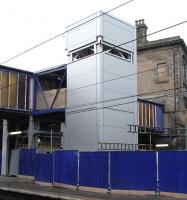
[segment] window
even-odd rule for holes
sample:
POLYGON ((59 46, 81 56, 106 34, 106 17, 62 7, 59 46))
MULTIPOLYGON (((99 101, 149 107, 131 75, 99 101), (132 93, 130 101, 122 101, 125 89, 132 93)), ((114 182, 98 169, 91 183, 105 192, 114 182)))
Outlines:
POLYGON ((17 85, 18 81, 18 74, 16 73, 9 73, 9 96, 10 94, 9 101, 9 107, 12 108, 16 108, 17 106, 17 98, 18 98, 17 94, 17 90, 18 84, 17 85))
POLYGON ((94 54, 94 47, 92 44, 92 46, 85 48, 76 52, 72 54, 72 59, 73 61, 78 60, 83 58, 94 54))
POLYGON ((105 45, 103 45, 103 51, 107 53, 118 57, 128 61, 131 62, 132 60, 132 53, 131 53, 117 49, 116 48, 105 45))
POLYGON ((21 74, 9 71, 0 70, 1 77, 0 82, 0 107, 2 108, 27 109, 26 107, 27 101, 26 103, 27 91, 28 93, 26 86, 26 75, 21 74))
POLYGON ((183 55, 182 59, 183 69, 183 85, 186 86, 187 86, 187 61, 183 55))
POLYGON ((157 65, 156 72, 156 82, 159 83, 165 82, 169 81, 169 70, 168 66, 166 62, 162 63, 158 63, 157 65))

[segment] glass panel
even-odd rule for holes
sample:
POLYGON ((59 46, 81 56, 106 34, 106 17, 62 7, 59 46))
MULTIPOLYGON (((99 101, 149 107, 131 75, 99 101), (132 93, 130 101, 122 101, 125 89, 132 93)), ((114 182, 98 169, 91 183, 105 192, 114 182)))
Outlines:
POLYGON ((106 45, 103 45, 103 51, 116 56, 119 57, 128 61, 131 61, 132 60, 132 56, 131 53, 126 52, 115 48, 110 47, 106 45))
POLYGON ((18 97, 19 95, 18 102, 18 108, 21 109, 25 109, 25 92, 26 94, 25 90, 26 82, 25 83, 26 79, 26 76, 25 75, 21 75, 20 73, 19 78, 19 82, 18 97))
POLYGON ((8 107, 8 96, 9 86, 8 88, 9 84, 9 73, 5 71, 2 71, 2 77, 1 92, 1 107, 5 108, 8 107))
POLYGON ((76 52, 72 54, 73 61, 76 60, 89 56, 94 54, 94 46, 93 45, 91 46, 76 52))
POLYGON ((15 73, 10 73, 10 82, 9 86, 10 88, 10 92, 9 107, 12 108, 16 108, 17 106, 17 74, 15 73))

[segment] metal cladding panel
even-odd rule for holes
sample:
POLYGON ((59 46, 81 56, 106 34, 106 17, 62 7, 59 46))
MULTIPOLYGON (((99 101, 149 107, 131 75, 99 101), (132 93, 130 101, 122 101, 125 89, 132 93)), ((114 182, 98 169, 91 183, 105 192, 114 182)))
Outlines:
POLYGON ((19 175, 32 176, 34 176, 35 169, 36 149, 21 149, 19 153, 19 175))
POLYGON ((53 154, 43 154, 40 153, 36 154, 36 163, 35 172, 34 176, 36 181, 42 182, 46 182, 51 183, 53 182, 53 154))
POLYGON ((124 48, 130 51, 134 51, 135 48, 134 43, 135 42, 130 42, 128 41, 132 41, 136 38, 135 31, 135 27, 134 27, 123 21, 113 17, 109 15, 103 15, 103 40, 109 43, 111 43, 117 45, 122 45, 120 46, 120 47, 124 48), (126 43, 128 44, 123 45, 120 44, 123 44, 126 43))
POLYGON ((111 152, 111 188, 113 189, 117 189, 138 190, 142 190, 155 191, 156 187, 156 157, 155 152, 111 152))
POLYGON ((55 183, 59 183, 71 185, 77 185, 78 175, 78 152, 76 151, 56 151, 54 154, 54 172, 55 170, 54 177, 54 181, 55 183))
POLYGON ((80 22, 72 26, 67 27, 67 32, 68 30, 67 36, 66 34, 67 40, 66 47, 69 51, 85 45, 96 41, 97 31, 97 20, 95 19, 91 21, 87 22, 85 22, 89 20, 90 19, 88 19, 83 22, 80 22))
POLYGON ((162 105, 156 105, 156 115, 157 125, 156 126, 162 129, 163 127, 164 129, 164 109, 162 105))
POLYGON ((100 188, 108 188, 108 152, 81 152, 80 155, 80 185, 83 186, 93 187, 100 188))
POLYGON ((159 183, 160 187, 160 191, 167 192, 186 193, 187 193, 187 152, 175 151, 160 151, 159 154, 159 177, 160 181, 159 183))

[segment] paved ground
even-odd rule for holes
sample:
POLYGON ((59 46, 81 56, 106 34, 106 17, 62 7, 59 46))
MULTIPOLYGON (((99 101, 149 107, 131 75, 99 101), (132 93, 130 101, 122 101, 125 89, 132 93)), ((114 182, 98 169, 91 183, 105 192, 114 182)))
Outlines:
POLYGON ((79 200, 99 200, 103 199, 104 200, 106 199, 127 200, 176 200, 179 198, 172 198, 161 196, 159 197, 147 195, 147 196, 132 195, 118 194, 96 193, 92 192, 77 191, 68 189, 64 189, 55 187, 51 187, 43 186, 39 185, 27 180, 15 178, 5 177, 0 177, 0 200, 23 200, 27 199, 28 200, 32 199, 39 200, 49 200, 50 198, 54 199, 79 200))

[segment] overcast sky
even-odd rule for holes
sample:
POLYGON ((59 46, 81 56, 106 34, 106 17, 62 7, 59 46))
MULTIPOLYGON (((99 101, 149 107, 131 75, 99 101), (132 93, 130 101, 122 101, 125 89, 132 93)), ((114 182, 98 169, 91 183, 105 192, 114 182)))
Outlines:
MULTIPOLYGON (((106 11, 116 6, 125 2, 127 0, 47 0, 0 0, 0 62, 1 63, 13 56, 53 36, 65 31, 66 26, 76 21, 100 10, 106 11)), ((176 1, 168 0, 134 0, 133 2, 110 13, 134 25, 136 19, 144 19, 148 27, 148 33, 149 33, 176 23, 187 20, 187 0, 180 0, 176 1)), ((65 47, 65 38, 62 36, 44 45, 5 64, 4 65, 32 71, 36 71, 64 63, 67 63, 65 47)), ((160 34, 156 34, 148 39, 150 40, 179 35, 187 42, 187 23, 175 28, 171 29, 160 34)))

